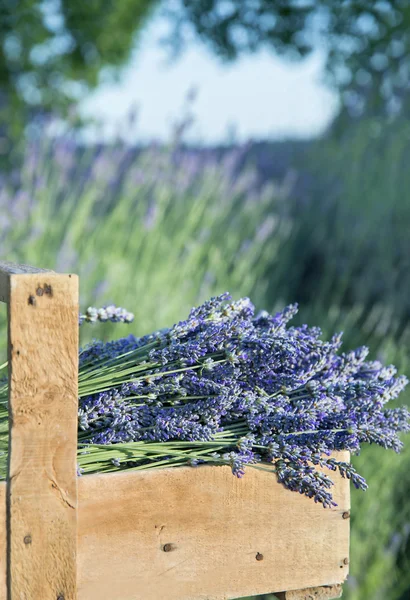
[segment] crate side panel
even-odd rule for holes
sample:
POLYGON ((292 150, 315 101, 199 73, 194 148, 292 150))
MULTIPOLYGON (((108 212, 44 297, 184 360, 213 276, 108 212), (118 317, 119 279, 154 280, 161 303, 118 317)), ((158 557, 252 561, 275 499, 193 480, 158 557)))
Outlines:
POLYGON ((10 279, 10 300, 9 311, 10 447, 8 487, 9 545, 8 549, 10 598, 53 600, 60 597, 69 600, 76 598, 77 490, 76 460, 78 416, 78 281, 77 276, 40 272, 29 274, 11 274, 10 279))
POLYGON ((0 482, 0 600, 6 600, 7 596, 7 535, 6 494, 7 490, 5 482, 0 482))
POLYGON ((348 572, 349 540, 349 519, 344 519, 342 514, 350 509, 349 482, 335 476, 334 496, 338 506, 334 509, 325 509, 308 498, 286 490, 278 483, 273 473, 249 469, 242 480, 232 476, 229 467, 195 467, 89 476, 81 478, 79 482, 79 562, 78 566, 79 600, 96 600, 103 597, 115 600, 219 600, 264 593, 342 583, 348 572))

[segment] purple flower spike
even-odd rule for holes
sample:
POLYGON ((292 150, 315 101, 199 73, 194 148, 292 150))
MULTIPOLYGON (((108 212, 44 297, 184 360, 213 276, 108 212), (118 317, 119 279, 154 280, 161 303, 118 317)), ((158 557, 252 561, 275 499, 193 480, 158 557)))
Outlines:
MULTIPOLYGON (((386 403, 398 396, 407 384, 407 378, 397 375, 394 367, 367 360, 367 347, 340 354, 341 335, 337 334, 328 341, 323 340, 318 327, 289 326, 289 321, 297 311, 297 305, 292 305, 273 316, 263 312, 256 316, 252 303, 246 298, 235 301, 226 293, 192 310, 188 317, 172 327, 141 338, 129 337, 110 343, 94 342, 80 353, 80 384, 79 439, 86 444, 114 445, 117 451, 126 443, 139 443, 134 461, 105 458, 108 470, 135 465, 143 469, 151 466, 212 463, 229 465, 236 477, 243 477, 248 469, 268 462, 272 465, 278 479, 288 489, 305 495, 326 507, 334 506, 331 492, 332 480, 317 467, 339 472, 359 489, 366 489, 366 482, 351 465, 329 456, 335 451, 346 450, 356 454, 366 442, 399 451, 403 445, 397 434, 410 430, 410 412, 405 408, 386 408, 386 403)), ((113 305, 99 310, 89 307, 84 318, 89 321, 128 321, 129 313, 113 305)))
POLYGON ((132 323, 134 319, 134 314, 121 307, 117 307, 114 305, 110 305, 99 309, 93 307, 89 307, 84 314, 79 314, 79 325, 81 325, 85 322, 88 323, 105 322, 109 321, 115 323, 132 323))

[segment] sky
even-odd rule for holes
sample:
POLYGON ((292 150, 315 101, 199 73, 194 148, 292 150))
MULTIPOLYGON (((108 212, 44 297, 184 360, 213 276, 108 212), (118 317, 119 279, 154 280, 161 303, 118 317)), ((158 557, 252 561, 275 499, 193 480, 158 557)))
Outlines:
POLYGON ((166 49, 158 43, 163 25, 156 19, 147 27, 131 60, 117 83, 103 83, 80 107, 84 115, 91 115, 102 122, 95 136, 109 140, 115 133, 122 132, 122 137, 132 142, 169 139, 175 125, 189 114, 193 117, 193 123, 187 133, 187 138, 194 142, 208 144, 230 141, 242 142, 251 139, 274 139, 307 138, 324 132, 337 110, 337 97, 321 81, 324 57, 318 52, 302 62, 280 59, 267 50, 243 57, 233 63, 225 64, 199 42, 193 44, 175 61, 171 62, 166 49), (128 116, 136 110, 137 115, 135 125, 131 125, 128 116), (187 102, 190 92, 194 99, 187 102))

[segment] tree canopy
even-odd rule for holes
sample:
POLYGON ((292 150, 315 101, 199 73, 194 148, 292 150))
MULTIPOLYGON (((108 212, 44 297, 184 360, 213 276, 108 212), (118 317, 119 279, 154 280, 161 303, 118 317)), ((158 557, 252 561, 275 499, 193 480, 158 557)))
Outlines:
POLYGON ((270 48, 277 54, 296 59, 306 57, 315 49, 320 49, 326 55, 326 68, 325 77, 328 83, 340 91, 342 104, 354 112, 391 113, 400 110, 410 81, 409 57, 410 47, 410 1, 402 0, 197 0, 182 0, 182 4, 169 12, 174 23, 173 40, 175 48, 184 48, 189 32, 188 24, 198 37, 216 53, 227 60, 236 59, 241 53, 254 52, 262 47, 270 48))
POLYGON ((157 2, 152 0, 51 0, 0 0, 0 123, 17 133, 26 119, 40 112, 54 112, 60 115, 74 101, 81 98, 84 93, 98 84, 100 71, 105 67, 117 69, 128 61, 136 42, 136 37, 157 2))
POLYGON ((399 111, 409 86, 410 4, 407 0, 180 0, 174 2, 166 0, 0 0, 0 123, 17 131, 24 120, 40 112, 64 113, 68 106, 98 84, 101 71, 108 66, 114 72, 127 63, 138 38, 138 33, 158 5, 169 19, 171 44, 175 50, 182 51, 193 34, 224 60, 233 60, 242 54, 266 47, 278 54, 297 59, 307 56, 318 47, 326 54, 326 79, 340 92, 343 105, 354 111, 399 111))

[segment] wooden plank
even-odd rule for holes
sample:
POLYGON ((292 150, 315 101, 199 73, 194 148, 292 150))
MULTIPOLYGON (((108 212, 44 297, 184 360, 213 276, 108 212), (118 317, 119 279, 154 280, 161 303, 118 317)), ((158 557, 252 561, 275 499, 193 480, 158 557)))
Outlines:
POLYGON ((280 593, 276 595, 277 600, 331 600, 339 598, 342 596, 342 586, 340 585, 325 586, 300 590, 294 590, 280 593))
POLYGON ((0 600, 8 600, 7 595, 7 515, 6 506, 7 490, 6 483, 2 481, 0 484, 0 600))
POLYGON ((34 267, 27 265, 23 265, 10 262, 6 261, 0 261, 0 302, 8 302, 9 292, 9 276, 12 274, 37 273, 47 272, 47 270, 34 267))
POLYGON ((16 263, 8 261, 0 261, 0 271, 9 275, 16 274, 33 274, 53 272, 49 269, 39 268, 31 265, 21 264, 16 263))
MULTIPOLYGON (((284 489, 271 474, 249 469, 244 478, 239 480, 232 476, 229 467, 206 467, 167 469, 142 473, 129 472, 79 477, 78 570, 78 600, 218 600, 295 588, 303 589, 343 582, 349 572, 345 560, 349 554, 349 520, 342 517, 350 508, 349 481, 337 478, 334 493, 338 506, 334 509, 324 509, 313 501, 284 489)), ((4 524, 5 486, 0 483, 0 599, 5 598, 5 548, 4 524)))
POLYGON ((72 600, 76 599, 77 486, 76 463, 78 398, 78 278, 74 275, 59 275, 42 271, 28 274, 10 274, 9 312, 10 445, 7 505, 8 529, 8 574, 9 600, 72 600))
POLYGON ((206 467, 182 468, 135 473, 120 473, 82 477, 79 482, 79 600, 96 600, 102 598, 113 600, 219 600, 260 594, 279 590, 298 589, 343 582, 349 570, 344 560, 349 556, 349 520, 342 517, 350 509, 349 481, 338 478, 334 490, 338 508, 326 509, 307 498, 285 489, 271 473, 249 469, 243 479, 234 478, 228 467, 206 467))

